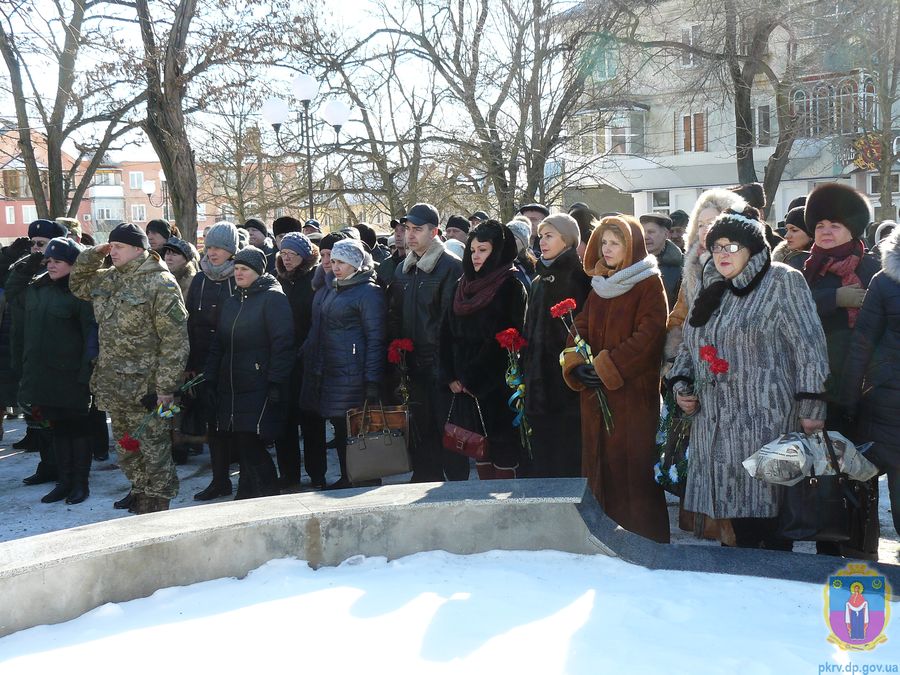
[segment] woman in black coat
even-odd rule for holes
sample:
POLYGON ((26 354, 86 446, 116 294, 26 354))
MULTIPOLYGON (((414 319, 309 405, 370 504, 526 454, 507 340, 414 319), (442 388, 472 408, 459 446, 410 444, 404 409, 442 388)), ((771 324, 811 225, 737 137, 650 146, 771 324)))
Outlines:
POLYGON ((91 396, 89 386, 92 359, 97 356, 96 326, 91 303, 76 298, 69 289, 69 273, 82 249, 80 245, 67 238, 55 238, 48 243, 43 253, 46 270, 34 277, 26 288, 21 373, 19 396, 22 406, 34 414, 39 413, 49 423, 52 449, 55 455, 58 473, 57 486, 40 500, 47 504, 65 499, 68 504, 82 503, 89 495, 88 481, 92 458, 91 396))
MULTIPOLYGON (((185 300, 188 317, 187 325, 190 348, 187 365, 188 377, 203 372, 214 340, 222 308, 227 300, 237 292, 234 276, 234 263, 231 257, 237 252, 238 236, 236 227, 230 223, 220 221, 205 231, 205 251, 200 263, 200 271, 193 278, 185 300)), ((201 417, 205 420, 212 472, 212 480, 206 488, 194 495, 194 500, 205 501, 232 494, 232 486, 229 476, 231 458, 216 428, 216 411, 208 404, 212 397, 207 395, 194 403, 203 409, 201 417)), ((202 385, 203 392, 209 392, 209 383, 202 385)))
POLYGON ((279 281, 290 303, 293 319, 295 343, 295 359, 289 382, 285 427, 275 440, 276 455, 279 472, 279 484, 282 489, 291 490, 300 487, 301 481, 299 426, 303 436, 305 469, 314 487, 322 489, 325 485, 326 462, 324 434, 325 430, 324 420, 317 415, 302 411, 298 405, 302 387, 303 371, 299 348, 307 338, 312 320, 312 309, 315 293, 312 283, 318 268, 320 256, 318 247, 303 234, 296 232, 289 232, 283 236, 275 264, 279 281))
POLYGON ((341 478, 328 489, 351 487, 346 468, 346 414, 348 410, 361 407, 365 401, 378 402, 380 384, 383 378, 386 355, 386 304, 383 292, 376 282, 374 263, 359 240, 343 239, 333 244, 330 255, 333 289, 317 293, 313 311, 312 328, 304 346, 304 378, 301 406, 314 406, 319 416, 330 420, 335 430, 335 440, 341 468, 341 478))
POLYGON ((495 340, 496 334, 511 327, 522 332, 526 305, 526 292, 522 282, 517 279, 513 263, 517 255, 517 245, 513 233, 498 221, 488 220, 478 225, 469 235, 463 259, 463 275, 457 283, 453 304, 443 321, 440 343, 440 381, 453 395, 454 421, 460 412, 476 426, 480 426, 477 413, 472 414, 476 399, 480 408, 485 429, 465 427, 488 436, 489 460, 477 463, 476 468, 481 479, 516 478, 522 450, 518 430, 513 427, 514 414, 507 404, 510 393, 505 380, 509 354, 495 340))
POLYGON ((542 253, 529 294, 524 336, 528 343, 524 351, 522 364, 526 388, 525 412, 533 430, 531 441, 532 457, 531 477, 581 477, 581 438, 580 395, 567 386, 560 371, 559 358, 568 338, 568 333, 561 319, 551 317, 550 307, 568 298, 575 299, 578 314, 590 290, 590 279, 585 273, 577 253, 580 237, 578 222, 568 215, 558 214, 547 218, 538 226, 539 242, 542 253))
POLYGON ((278 282, 265 271, 267 263, 265 253, 249 245, 234 257, 235 281, 239 292, 227 300, 223 307, 205 370, 206 378, 215 394, 218 432, 228 449, 237 448, 240 458, 241 470, 237 499, 279 494, 274 463, 266 448, 274 439, 284 423, 284 409, 287 399, 287 384, 294 362, 294 334, 290 305, 278 282))
POLYGON ((859 421, 857 432, 860 441, 872 441, 874 445, 868 454, 887 475, 893 521, 896 530, 900 533, 900 232, 896 232, 880 242, 883 269, 871 279, 866 297, 857 319, 846 360, 843 381, 843 402, 851 416, 856 416, 859 421))
MULTIPOLYGON (((827 416, 825 429, 838 432, 857 442, 865 439, 859 438, 846 410, 841 404, 841 393, 845 388, 843 377, 847 357, 850 352, 851 335, 856 325, 871 280, 881 268, 878 259, 866 252, 862 238, 871 216, 871 209, 866 198, 848 186, 829 182, 816 187, 807 198, 804 216, 807 232, 812 234, 814 242, 802 271, 811 290, 826 338, 831 375, 826 388, 827 416)), ((868 519, 853 530, 852 540, 844 544, 817 542, 817 553, 876 559, 879 535, 877 499, 877 481, 872 481, 870 493, 872 500, 861 513, 868 519)))

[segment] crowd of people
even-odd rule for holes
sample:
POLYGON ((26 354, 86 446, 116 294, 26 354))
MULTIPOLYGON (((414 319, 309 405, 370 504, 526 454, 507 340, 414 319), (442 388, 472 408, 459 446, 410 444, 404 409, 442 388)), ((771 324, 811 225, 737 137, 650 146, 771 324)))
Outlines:
MULTIPOLYGON (((29 422, 28 444, 41 458, 27 485, 56 482, 43 501, 77 503, 87 498, 90 464, 107 451, 106 416, 110 418, 120 465, 132 488, 115 506, 143 513, 166 509, 179 488, 174 465, 206 443, 212 480, 194 499, 249 498, 302 490, 352 487, 346 464, 347 412, 367 405, 407 403, 414 431, 409 436, 413 482, 469 479, 471 458, 444 447, 444 423, 452 418, 490 441, 474 467, 480 479, 583 477, 607 514, 624 528, 661 543, 671 539, 664 492, 654 476, 661 408, 667 396, 690 423, 689 457, 679 525, 729 545, 791 550, 777 527, 782 488, 754 479, 740 462, 785 432, 837 431, 857 442, 874 441, 871 454, 886 473, 895 517, 900 517, 900 289, 900 232, 891 221, 875 224, 867 198, 843 184, 829 183, 794 201, 777 231, 765 223, 765 196, 758 184, 703 191, 690 213, 600 214, 581 202, 558 214, 541 204, 525 204, 507 224, 481 212, 442 219, 433 205, 418 203, 395 222, 387 239, 364 223, 325 233, 318 221, 281 217, 271 222, 217 223, 204 232, 202 255, 167 221, 118 225, 102 245, 87 246, 76 222, 38 220, 0 255, 4 307, 0 349, 8 348, 10 372, 0 371, 1 404, 21 406, 29 422), (341 478, 326 486, 328 423, 333 427, 341 478), (388 359, 389 344, 400 338, 408 343, 401 369, 388 359), (511 329, 524 338, 513 355, 497 336, 511 329), (236 488, 231 481, 231 465, 241 468, 236 488), (511 358, 521 378, 511 382, 511 358)), ((846 544, 819 544, 819 553, 877 558, 877 505, 846 544)))

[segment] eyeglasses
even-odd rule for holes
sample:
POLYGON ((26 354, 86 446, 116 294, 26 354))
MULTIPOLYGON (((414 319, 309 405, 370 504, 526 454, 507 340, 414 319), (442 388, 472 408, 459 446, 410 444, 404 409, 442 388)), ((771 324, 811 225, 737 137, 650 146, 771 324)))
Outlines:
POLYGON ((49 242, 36 240, 31 240, 31 247, 34 249, 43 250, 47 244, 49 242))
POLYGON ((736 253, 746 247, 735 243, 731 243, 726 245, 722 245, 714 244, 710 249, 713 254, 717 254, 726 253, 732 254, 736 253))

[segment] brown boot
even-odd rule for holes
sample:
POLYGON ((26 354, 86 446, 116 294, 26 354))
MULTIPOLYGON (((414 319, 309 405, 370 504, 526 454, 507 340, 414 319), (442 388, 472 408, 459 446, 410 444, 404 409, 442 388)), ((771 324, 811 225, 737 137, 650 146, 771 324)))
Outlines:
POLYGON ((160 497, 156 497, 154 502, 154 506, 153 511, 156 512, 165 511, 169 510, 170 501, 168 498, 160 497))
POLYGON ((493 467, 495 479, 515 479, 517 476, 517 467, 501 467, 494 465, 493 467))
POLYGON ((476 470, 479 480, 491 480, 495 478, 494 471, 494 465, 489 462, 476 462, 476 470))
POLYGON ((133 511, 134 515, 139 515, 151 513, 155 502, 155 498, 139 493, 133 493, 134 498, 133 511))

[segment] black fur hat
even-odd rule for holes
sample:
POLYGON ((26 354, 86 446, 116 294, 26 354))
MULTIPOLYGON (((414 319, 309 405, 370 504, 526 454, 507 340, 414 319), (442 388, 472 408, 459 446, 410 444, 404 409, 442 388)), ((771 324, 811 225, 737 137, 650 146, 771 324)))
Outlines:
POLYGON ((811 191, 806 201, 805 210, 806 231, 814 234, 817 223, 826 220, 840 223, 849 229, 853 237, 857 239, 862 237, 871 219, 871 211, 869 203, 866 197, 847 185, 838 183, 827 183, 818 186, 811 191))
POLYGON ((766 196, 762 184, 758 183, 750 183, 729 188, 729 191, 733 192, 741 197, 750 205, 762 211, 765 207, 766 203, 766 196))
POLYGON ((713 223, 709 229, 706 239, 707 249, 711 250, 714 243, 719 239, 724 238, 747 247, 753 256, 768 247, 765 228, 757 218, 755 208, 750 206, 741 212, 729 209, 722 213, 713 223))

